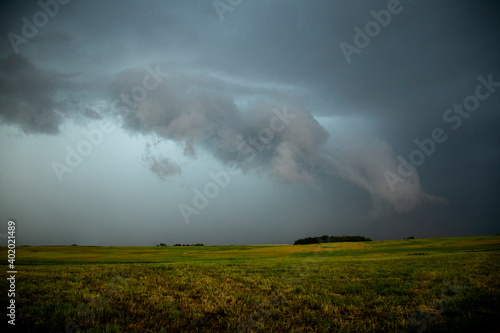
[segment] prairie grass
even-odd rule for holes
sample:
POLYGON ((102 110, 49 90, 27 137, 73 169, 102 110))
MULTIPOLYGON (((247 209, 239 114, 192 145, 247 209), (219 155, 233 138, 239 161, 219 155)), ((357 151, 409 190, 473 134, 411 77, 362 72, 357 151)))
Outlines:
MULTIPOLYGON (((492 332, 500 328, 500 236, 403 240, 360 243, 331 243, 312 245, 169 247, 86 247, 82 246, 20 247, 16 250, 17 279, 16 283, 17 325, 30 332, 368 332, 492 332)), ((8 289, 4 278, 1 283, 4 291, 8 289)), ((6 249, 2 248, 2 254, 6 259, 6 249)))

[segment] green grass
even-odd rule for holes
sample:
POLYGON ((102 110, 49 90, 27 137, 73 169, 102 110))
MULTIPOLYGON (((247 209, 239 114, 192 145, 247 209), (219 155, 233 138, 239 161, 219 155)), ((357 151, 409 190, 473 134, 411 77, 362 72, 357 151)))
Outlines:
MULTIPOLYGON (((315 245, 166 247, 94 247, 72 246, 46 247, 19 247, 16 251, 16 267, 18 271, 16 285, 17 316, 16 323, 31 332, 180 332, 444 332, 490 332, 500 328, 500 236, 422 239, 356 243, 331 243, 315 245)), ((6 301, 7 282, 2 278, 2 298, 6 301)), ((6 261, 6 249, 2 247, 1 252, 6 261)))

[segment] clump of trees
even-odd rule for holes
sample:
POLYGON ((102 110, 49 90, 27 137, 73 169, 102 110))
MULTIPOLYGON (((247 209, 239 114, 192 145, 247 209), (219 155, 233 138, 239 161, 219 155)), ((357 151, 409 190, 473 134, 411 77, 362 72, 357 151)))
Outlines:
POLYGON ((368 238, 361 236, 350 236, 346 235, 338 236, 332 236, 322 235, 324 236, 314 237, 308 237, 296 240, 293 245, 297 245, 312 244, 320 243, 341 242, 356 242, 373 241, 369 238, 368 238))

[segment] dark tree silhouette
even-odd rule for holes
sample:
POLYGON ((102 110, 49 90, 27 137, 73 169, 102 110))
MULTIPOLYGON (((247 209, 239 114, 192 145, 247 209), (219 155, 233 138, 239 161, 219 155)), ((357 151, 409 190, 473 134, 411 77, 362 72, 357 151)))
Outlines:
POLYGON ((320 243, 341 242, 356 242, 373 241, 369 238, 366 238, 362 236, 349 236, 345 235, 339 236, 332 236, 322 235, 324 236, 314 237, 308 237, 296 240, 293 245, 297 245, 312 244, 320 243))

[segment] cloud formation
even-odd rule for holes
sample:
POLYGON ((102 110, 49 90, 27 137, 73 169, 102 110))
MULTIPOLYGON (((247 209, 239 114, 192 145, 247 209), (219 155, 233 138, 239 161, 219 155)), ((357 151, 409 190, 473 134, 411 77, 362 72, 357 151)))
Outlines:
MULTIPOLYGON (((204 237, 213 233, 212 243, 288 242, 311 232, 361 234, 376 238, 423 237, 498 233, 500 149, 499 89, 493 93, 455 130, 442 120, 446 111, 475 91, 478 75, 500 81, 500 25, 498 3, 485 0, 400 1, 403 8, 370 41, 348 64, 340 46, 342 42, 353 43, 357 27, 364 29, 375 13, 388 8, 388 0, 350 1, 255 0, 242 2, 233 12, 226 12, 222 23, 210 0, 134 1, 85 0, 69 2, 15 54, 8 37, 0 45, 0 136, 1 172, 3 219, 15 216, 32 225, 33 239, 56 239, 47 226, 70 220, 66 236, 98 229, 88 227, 88 221, 99 221, 99 229, 113 234, 119 224, 125 238, 136 239, 137 219, 157 220, 158 226, 150 228, 144 245, 166 241, 157 238, 167 224, 172 239, 185 232, 185 242, 199 242, 190 238, 195 229, 204 237), (180 202, 191 202, 194 188, 203 189, 212 179, 209 172, 229 166, 233 160, 244 170, 210 204, 195 228, 184 229, 177 209, 180 202), (81 132, 81 125, 100 126, 111 120, 116 126, 62 184, 58 182, 50 163, 67 159, 68 146, 75 149, 89 138, 81 132), (448 137, 423 163, 415 163, 416 173, 399 174, 400 157, 411 161, 412 152, 440 126, 448 137), (391 186, 384 175, 388 171, 398 178, 391 186), (137 169, 136 158, 142 156, 143 172, 137 169), (30 194, 31 209, 25 205, 30 194)), ((34 1, 2 1, 0 30, 5 38, 10 32, 21 35, 25 21, 42 8, 34 1)))
POLYGON ((157 156, 151 152, 151 144, 147 143, 145 151, 142 157, 145 162, 149 165, 149 170, 159 177, 160 180, 164 180, 169 177, 176 174, 181 174, 181 170, 179 166, 174 162, 172 162, 169 158, 165 157, 161 154, 157 156))
POLYGON ((12 54, 7 57, 0 60, 0 120, 7 124, 18 125, 26 133, 36 133, 57 134, 60 126, 64 119, 65 103, 57 98, 57 95, 69 81, 71 75, 60 74, 55 72, 46 72, 36 68, 25 56, 12 54))
MULTIPOLYGON (((319 187, 323 177, 339 177, 349 181, 371 194, 373 204, 372 215, 377 216, 391 208, 398 212, 409 212, 424 202, 444 202, 444 200, 427 194, 421 188, 419 177, 416 172, 397 187, 397 191, 391 191, 383 172, 388 170, 396 172, 398 162, 394 152, 389 144, 364 132, 354 134, 345 132, 335 134, 337 141, 333 145, 327 142, 330 134, 290 92, 282 91, 278 94, 273 90, 257 89, 251 86, 241 87, 236 93, 226 88, 231 86, 224 79, 205 74, 189 75, 178 72, 168 77, 142 101, 135 100, 127 107, 124 102, 117 107, 125 129, 133 133, 153 134, 165 140, 171 140, 183 146, 185 156, 195 157, 198 149, 203 149, 211 153, 223 163, 236 162, 246 171, 253 170, 279 182, 292 183, 304 183, 319 187), (234 100, 256 96, 252 102, 237 106, 234 100)), ((180 173, 180 167, 169 159, 154 156, 147 147, 145 157, 151 171, 161 179, 180 173)), ((140 80, 141 74, 138 70, 117 75, 109 82, 111 87, 119 87, 126 92, 140 80)), ((109 91, 117 91, 110 87, 109 91)))
MULTIPOLYGON (((379 215, 382 206, 390 205, 397 212, 412 211, 421 201, 441 201, 425 193, 421 188, 417 172, 400 186, 397 191, 391 191, 384 176, 385 170, 395 170, 397 166, 394 152, 388 143, 361 133, 352 141, 344 140, 353 134, 342 133, 342 146, 327 145, 329 134, 292 92, 282 89, 266 89, 240 83, 234 91, 229 80, 212 75, 177 72, 168 76, 156 67, 158 72, 163 74, 157 85, 143 96, 134 94, 134 89, 144 78, 144 69, 134 68, 123 71, 105 80, 102 88, 108 93, 109 102, 118 95, 122 99, 115 107, 116 112, 111 113, 121 121, 123 128, 132 133, 150 134, 182 145, 186 156, 195 157, 198 149, 203 149, 211 153, 223 163, 236 162, 246 171, 251 170, 267 175, 278 182, 293 183, 305 183, 317 187, 323 177, 341 177, 364 189, 371 195, 374 205, 372 214, 379 215), (251 103, 236 105, 236 99, 252 99, 251 103)), ((72 103, 67 91, 73 86, 72 75, 43 71, 35 67, 28 59, 21 55, 11 55, 0 60, 0 81, 2 105, 0 112, 1 119, 7 124, 19 125, 25 133, 57 134, 60 126, 65 119, 84 117, 95 120, 102 119, 102 115, 91 107, 81 103, 72 103)), ((143 155, 143 160, 151 171, 162 180, 182 173, 180 166, 166 156, 154 154, 148 144, 143 155)))
POLYGON ((399 183, 393 192, 385 176, 387 171, 397 174, 397 170, 399 162, 396 158, 395 153, 389 144, 367 133, 355 132, 345 134, 339 145, 331 150, 329 155, 325 156, 326 162, 329 166, 328 171, 331 175, 341 177, 350 181, 368 192, 372 196, 373 206, 370 214, 374 216, 384 215, 388 213, 387 207, 392 207, 398 213, 413 211, 419 204, 427 202, 437 203, 441 204, 446 203, 445 199, 427 194, 421 187, 420 179, 416 171, 399 183))

